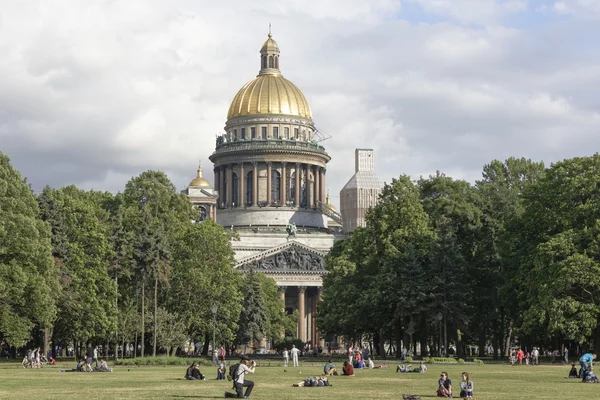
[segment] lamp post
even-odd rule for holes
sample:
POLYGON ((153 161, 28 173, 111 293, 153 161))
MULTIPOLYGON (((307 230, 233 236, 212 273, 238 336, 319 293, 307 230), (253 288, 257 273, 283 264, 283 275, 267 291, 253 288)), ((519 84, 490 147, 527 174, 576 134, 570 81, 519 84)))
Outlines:
POLYGON ((443 317, 442 313, 438 313, 437 315, 437 319, 439 324, 439 336, 438 347, 439 357, 442 357, 442 321, 443 317))
POLYGON ((216 315, 218 310, 218 306, 216 303, 211 306, 211 311, 213 315, 213 339, 212 346, 213 358, 215 362, 215 364, 218 364, 218 358, 216 354, 216 349, 215 345, 216 341, 215 341, 216 321, 216 315))

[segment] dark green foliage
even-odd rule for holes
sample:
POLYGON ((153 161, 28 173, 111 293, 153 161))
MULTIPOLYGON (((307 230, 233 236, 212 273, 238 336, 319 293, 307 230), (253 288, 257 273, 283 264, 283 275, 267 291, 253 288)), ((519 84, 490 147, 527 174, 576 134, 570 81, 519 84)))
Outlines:
POLYGON ((12 346, 22 346, 31 337, 33 328, 47 329, 51 327, 56 317, 56 293, 58 288, 56 268, 51 255, 50 229, 39 217, 39 208, 28 184, 11 165, 8 158, 0 152, 0 339, 12 346))
POLYGON ((260 279, 254 271, 250 270, 245 276, 245 283, 243 289, 244 294, 243 307, 240 315, 239 324, 239 328, 237 336, 237 343, 242 344, 252 342, 256 344, 264 337, 267 332, 267 306, 260 292, 261 286, 260 279))

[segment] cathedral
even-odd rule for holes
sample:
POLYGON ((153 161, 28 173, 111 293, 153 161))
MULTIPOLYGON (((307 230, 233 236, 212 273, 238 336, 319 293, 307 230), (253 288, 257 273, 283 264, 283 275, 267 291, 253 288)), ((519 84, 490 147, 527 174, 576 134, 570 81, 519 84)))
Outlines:
MULTIPOLYGON (((239 234, 239 240, 232 242, 237 269, 246 270, 252 268, 271 277, 276 281, 287 312, 299 311, 298 338, 313 345, 323 344, 315 323, 316 308, 321 296, 322 276, 326 272, 324 258, 336 240, 345 239, 344 226, 359 227, 361 222, 345 222, 330 201, 327 189, 327 165, 331 158, 320 143, 320 136, 314 125, 309 104, 301 90, 282 75, 280 68, 280 50, 270 32, 260 51, 260 67, 258 75, 242 87, 234 97, 228 112, 224 132, 217 136, 214 151, 210 157, 214 172, 214 187, 204 178, 200 166, 196 176, 184 191, 201 213, 201 219, 209 218, 239 234)), ((354 207, 347 218, 358 216, 356 208, 360 203, 349 198, 356 195, 353 191, 345 191, 346 202, 354 207)), ((368 170, 372 164, 372 157, 369 163, 362 162, 368 170)))

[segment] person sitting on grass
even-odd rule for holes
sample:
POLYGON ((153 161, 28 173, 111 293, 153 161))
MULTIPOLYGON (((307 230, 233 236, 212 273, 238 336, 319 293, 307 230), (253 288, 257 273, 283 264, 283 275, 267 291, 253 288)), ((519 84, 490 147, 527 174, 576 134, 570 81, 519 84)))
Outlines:
POLYGON ((460 384, 460 397, 463 398, 472 398, 473 396, 473 383, 469 378, 469 376, 467 372, 463 372, 462 374, 462 378, 460 384))
POLYGON ((352 364, 345 360, 343 370, 343 375, 346 376, 354 376, 354 369, 352 365, 352 364))
POLYGON ((427 371, 427 367, 423 361, 420 362, 419 371, 417 372, 421 373, 425 373, 427 371))
POLYGON ((107 364, 106 360, 101 360, 100 366, 94 368, 94 372, 112 372, 112 369, 108 368, 108 364, 107 364))
POLYGON ((436 393, 438 397, 452 398, 452 388, 451 381, 448 376, 447 372, 442 372, 438 381, 438 389, 436 393))
POLYGON ((568 376, 568 378, 579 378, 579 374, 575 366, 575 364, 572 364, 572 366, 568 376))
POLYGON ((194 362, 186 369, 185 379, 190 380, 204 380, 206 379, 201 373, 199 369, 199 365, 195 362, 194 362))
POLYGON ((292 385, 295 387, 311 387, 326 386, 330 386, 327 377, 315 376, 317 377, 309 376, 307 379, 292 385))
POLYGON ((324 366, 324 372, 325 376, 338 375, 337 371, 336 370, 336 366, 333 364, 331 359, 329 359, 327 363, 324 366))
POLYGON ((600 379, 595 375, 593 371, 593 367, 590 367, 586 372, 583 382, 586 383, 600 383, 600 379))
POLYGON ((217 372, 217 380, 225 380, 226 369, 224 363, 220 363, 217 372))

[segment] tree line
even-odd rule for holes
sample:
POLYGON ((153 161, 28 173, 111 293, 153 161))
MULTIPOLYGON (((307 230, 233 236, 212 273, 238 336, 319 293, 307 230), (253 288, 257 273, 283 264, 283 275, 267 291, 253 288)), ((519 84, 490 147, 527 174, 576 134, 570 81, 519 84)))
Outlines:
POLYGON ((496 357, 502 357, 514 345, 530 349, 535 346, 561 350, 564 345, 573 352, 595 347, 600 352, 600 154, 592 156, 562 160, 546 168, 543 163, 525 159, 510 158, 503 162, 495 160, 483 167, 482 179, 472 184, 440 173, 414 181, 404 175, 384 186, 378 205, 368 211, 364 228, 357 229, 349 239, 336 243, 327 257, 328 274, 324 278, 323 302, 319 306, 317 318, 319 329, 327 335, 341 334, 350 339, 371 341, 380 355, 385 354, 384 343, 420 343, 422 351, 435 355, 455 344, 458 355, 464 357, 468 345, 478 346, 480 357, 491 344, 496 357))
POLYGON ((295 335, 295 315, 286 316, 274 281, 261 274, 242 274, 234 269, 234 254, 230 244, 236 234, 210 221, 197 222, 200 216, 185 195, 179 194, 164 172, 147 171, 131 179, 120 194, 85 190, 70 186, 58 189, 46 187, 37 195, 33 194, 29 185, 12 166, 8 157, 0 153, 0 341, 14 353, 25 346, 43 345, 45 355, 51 347, 74 347, 76 352, 90 342, 114 349, 134 344, 134 356, 172 354, 187 341, 204 343, 203 353, 207 355, 209 343, 212 339, 214 317, 217 345, 256 343, 262 338, 279 339, 282 332, 295 335))

